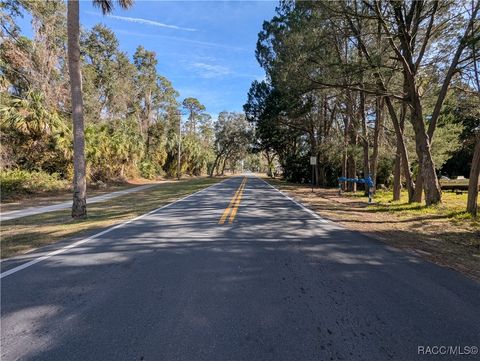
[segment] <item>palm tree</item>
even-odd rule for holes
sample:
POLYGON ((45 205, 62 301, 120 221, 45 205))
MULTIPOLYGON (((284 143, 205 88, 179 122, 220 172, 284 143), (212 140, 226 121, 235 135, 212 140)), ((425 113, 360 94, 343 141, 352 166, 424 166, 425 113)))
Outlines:
MULTIPOLYGON (((85 150, 84 122, 83 107, 82 83, 79 36, 80 38, 79 12, 79 0, 68 0, 67 9, 68 58, 71 94, 73 130, 73 145, 74 151, 73 160, 74 168, 72 217, 77 218, 86 216, 86 173, 85 150)), ((113 9, 114 5, 112 0, 93 0, 94 5, 100 7, 104 15, 110 13, 113 9)), ((132 6, 134 0, 117 0, 116 2, 123 8, 127 9, 132 6)))

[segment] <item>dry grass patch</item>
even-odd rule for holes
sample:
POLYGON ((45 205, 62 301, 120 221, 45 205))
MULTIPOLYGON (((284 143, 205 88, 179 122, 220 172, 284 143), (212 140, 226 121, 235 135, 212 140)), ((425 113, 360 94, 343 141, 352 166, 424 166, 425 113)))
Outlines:
MULTIPOLYGON (((53 191, 47 191, 39 193, 35 193, 27 194, 23 193, 15 194, 9 194, 6 198, 2 193, 2 197, 0 205, 0 212, 8 212, 31 207, 49 206, 56 203, 60 203, 72 200, 72 191, 69 186, 64 189, 53 191)), ((87 193, 88 197, 92 197, 114 192, 152 183, 160 183, 164 181, 151 181, 143 179, 133 179, 126 182, 109 182, 106 186, 101 188, 97 186, 87 185, 87 193)))

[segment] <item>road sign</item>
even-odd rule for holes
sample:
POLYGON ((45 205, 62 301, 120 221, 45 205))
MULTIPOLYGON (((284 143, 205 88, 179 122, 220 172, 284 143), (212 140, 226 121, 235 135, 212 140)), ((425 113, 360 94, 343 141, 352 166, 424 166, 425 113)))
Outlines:
POLYGON ((310 165, 316 165, 317 161, 317 158, 315 156, 311 156, 310 159, 310 165))

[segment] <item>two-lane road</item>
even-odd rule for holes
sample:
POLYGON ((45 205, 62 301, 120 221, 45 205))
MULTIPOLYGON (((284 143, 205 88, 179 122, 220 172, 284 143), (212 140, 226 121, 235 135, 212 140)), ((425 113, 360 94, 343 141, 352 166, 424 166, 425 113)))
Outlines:
POLYGON ((215 185, 171 205, 68 249, 62 249, 36 263, 41 250, 28 256, 31 262, 24 268, 15 260, 3 262, 1 292, 1 360, 115 361, 122 360, 222 360, 360 360, 373 361, 400 360, 477 360, 480 355, 440 356, 418 354, 418 346, 480 346, 480 284, 448 269, 436 266, 325 221, 307 211, 258 178, 252 177, 236 177, 215 185))

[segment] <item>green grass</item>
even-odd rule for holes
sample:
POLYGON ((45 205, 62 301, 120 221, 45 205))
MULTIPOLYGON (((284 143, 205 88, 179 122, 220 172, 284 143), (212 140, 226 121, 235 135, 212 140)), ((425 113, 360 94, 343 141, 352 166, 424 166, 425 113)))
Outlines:
MULTIPOLYGON (((408 195, 406 191, 402 191, 400 201, 393 201, 393 191, 376 191, 374 199, 374 203, 364 208, 364 212, 381 212, 394 214, 401 219, 421 218, 425 220, 432 219, 444 219, 457 226, 466 226, 476 228, 480 228, 480 219, 474 217, 465 210, 467 202, 467 194, 458 194, 451 192, 442 192, 442 203, 437 205, 427 206, 423 203, 408 203, 408 195)), ((354 193, 343 193, 343 197, 356 198, 366 200, 363 191, 354 193)))
POLYGON ((1 258, 10 257, 25 252, 29 250, 67 238, 89 234, 96 230, 104 228, 138 216, 218 182, 221 178, 198 178, 178 182, 164 183, 152 188, 118 197, 104 202, 95 203, 88 206, 88 215, 87 219, 73 220, 70 216, 70 209, 31 216, 8 221, 2 222, 1 253, 1 258))
MULTIPOLYGON (((408 203, 408 195, 406 191, 402 191, 400 201, 393 201, 393 192, 378 190, 374 197, 374 203, 367 206, 366 211, 371 212, 387 212, 394 213, 403 218, 415 216, 422 216, 443 217, 447 218, 454 223, 461 223, 466 222, 473 226, 479 227, 480 220, 471 216, 470 214, 466 212, 467 194, 458 194, 451 192, 442 192, 442 203, 434 206, 427 206, 423 203, 408 203)), ((354 193, 343 193, 343 196, 348 197, 362 198, 366 201, 363 191, 354 193)))
MULTIPOLYGON (((442 192, 442 203, 434 206, 427 206, 423 203, 408 203, 408 195, 406 190, 402 190, 400 201, 393 201, 393 191, 389 190, 378 190, 375 194, 373 200, 374 204, 367 204, 367 198, 362 190, 354 193, 343 192, 342 196, 348 198, 355 198, 365 204, 359 205, 350 205, 356 212, 377 213, 389 213, 394 214, 402 219, 419 217, 430 218, 445 219, 456 225, 463 226, 471 226, 475 228, 480 228, 480 217, 475 218, 466 212, 467 193, 458 194, 447 191, 442 192)), ((292 183, 277 179, 268 179, 268 182, 286 189, 295 189, 306 188, 310 189, 310 185, 292 183)), ((458 180, 464 183, 465 180, 458 180)))

